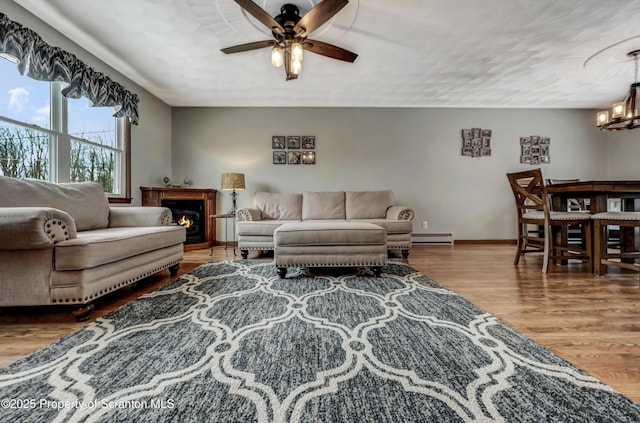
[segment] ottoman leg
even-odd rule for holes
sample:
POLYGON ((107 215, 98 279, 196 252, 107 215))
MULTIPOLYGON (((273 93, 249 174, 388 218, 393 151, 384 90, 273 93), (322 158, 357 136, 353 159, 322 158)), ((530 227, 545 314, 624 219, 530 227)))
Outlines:
POLYGON ((404 259, 407 259, 409 255, 409 250, 407 249, 403 249, 402 251, 402 255, 404 259))
POLYGON ((284 279, 286 275, 287 271, 287 268, 285 267, 278 267, 277 269, 277 273, 281 279, 284 279))
POLYGON ((248 250, 243 249, 242 251, 241 249, 241 253, 242 259, 245 259, 245 261, 248 257, 248 250))
POLYGON ((382 267, 380 266, 376 266, 372 268, 373 272, 376 277, 380 277, 380 276, 382 272, 382 267))

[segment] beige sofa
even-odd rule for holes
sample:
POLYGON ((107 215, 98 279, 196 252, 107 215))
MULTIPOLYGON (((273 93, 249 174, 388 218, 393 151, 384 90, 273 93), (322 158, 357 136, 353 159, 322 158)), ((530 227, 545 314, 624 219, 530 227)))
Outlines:
POLYGON ((386 229, 387 233, 386 245, 389 251, 400 251, 404 258, 408 257, 411 248, 412 220, 415 214, 410 208, 394 205, 394 193, 388 189, 383 191, 358 191, 278 193, 255 192, 253 199, 253 206, 249 208, 242 208, 237 211, 237 222, 236 226, 239 248, 243 258, 247 258, 249 250, 274 250, 274 230, 284 223, 296 222, 339 221, 352 221, 373 223, 386 229))
POLYGON ((32 180, 23 180, 0 176, 0 294, 0 306, 29 306, 54 304, 75 305, 74 315, 81 320, 87 317, 92 307, 91 302, 101 296, 167 268, 175 275, 183 258, 184 227, 173 225, 170 209, 160 207, 110 207, 101 185, 93 182, 58 184, 32 180))

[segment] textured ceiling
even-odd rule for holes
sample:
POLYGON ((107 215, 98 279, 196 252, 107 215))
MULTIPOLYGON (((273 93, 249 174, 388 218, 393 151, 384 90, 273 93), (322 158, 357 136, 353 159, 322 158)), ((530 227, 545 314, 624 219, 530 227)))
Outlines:
MULTIPOLYGON (((467 107, 601 108, 621 99, 634 79, 634 65, 626 57, 627 52, 640 48, 640 0, 353 0, 329 22, 310 36, 359 53, 353 65, 309 53, 305 54, 302 73, 297 80, 285 81, 284 69, 270 65, 270 49, 226 55, 220 52, 221 48, 270 38, 268 30, 244 13, 233 0, 13 0, 170 105, 175 106, 272 106, 467 107)), ((253 0, 273 16, 286 0, 253 0)), ((293 0, 303 15, 320 0, 293 0)))

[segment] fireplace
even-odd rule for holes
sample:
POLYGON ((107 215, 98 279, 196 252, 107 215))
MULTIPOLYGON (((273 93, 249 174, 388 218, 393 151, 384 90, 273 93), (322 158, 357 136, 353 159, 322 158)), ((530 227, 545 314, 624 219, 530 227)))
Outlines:
POLYGON ((174 222, 186 227, 186 235, 185 250, 209 248, 213 247, 216 238, 215 227, 211 216, 216 214, 216 190, 210 189, 157 187, 140 187, 142 194, 142 206, 164 206, 172 210, 174 222))
POLYGON ((206 238, 205 209, 203 200, 169 200, 165 199, 161 201, 161 205, 170 209, 172 213, 174 223, 186 228, 186 239, 185 244, 194 244, 206 242, 206 238))

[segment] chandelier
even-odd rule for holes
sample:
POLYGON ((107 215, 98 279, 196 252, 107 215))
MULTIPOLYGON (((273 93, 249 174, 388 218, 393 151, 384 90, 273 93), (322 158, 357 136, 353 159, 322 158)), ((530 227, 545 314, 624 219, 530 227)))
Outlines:
POLYGON ((640 102, 638 98, 640 85, 638 81, 638 61, 640 54, 640 50, 633 50, 626 55, 633 58, 635 63, 635 76, 634 83, 630 85, 629 92, 623 101, 614 103, 611 110, 599 111, 596 116, 597 121, 597 125, 601 130, 618 131, 616 130, 632 129, 640 127, 640 116, 639 112, 640 102))

